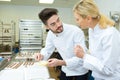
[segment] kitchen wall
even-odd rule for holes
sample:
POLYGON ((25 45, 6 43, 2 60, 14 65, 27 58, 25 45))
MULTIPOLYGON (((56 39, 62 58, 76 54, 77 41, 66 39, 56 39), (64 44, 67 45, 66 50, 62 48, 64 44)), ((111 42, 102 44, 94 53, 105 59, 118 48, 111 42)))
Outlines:
POLYGON ((95 1, 97 4, 101 12, 108 16, 111 14, 108 12, 113 11, 119 11, 120 13, 120 0, 95 0, 95 1))
MULTIPOLYGON (((16 24, 16 41, 20 40, 19 39, 19 20, 22 19, 28 19, 35 20, 39 20, 38 17, 38 13, 39 13, 41 9, 45 8, 46 7, 34 6, 26 6, 10 5, 0 5, 0 21, 3 21, 5 23, 9 23, 13 20, 16 24)), ((120 0, 95 0, 95 1, 97 4, 101 12, 108 16, 109 16, 111 10, 112 11, 120 11, 120 4, 119 6, 120 0)), ((72 7, 70 8, 57 8, 59 11, 60 16, 63 22, 68 23, 75 24, 74 18, 72 12, 72 7)))
MULTIPOLYGON (((16 24, 16 41, 20 40, 19 39, 19 20, 22 19, 38 20, 39 20, 38 15, 39 12, 44 8, 46 7, 31 6, 24 6, 10 5, 0 5, 0 21, 3 21, 5 23, 11 23, 9 22, 14 21, 16 24)), ((57 8, 59 11, 60 18, 61 18, 63 22, 68 23, 76 23, 71 20, 74 20, 70 17, 73 16, 72 13, 71 8, 57 8)))

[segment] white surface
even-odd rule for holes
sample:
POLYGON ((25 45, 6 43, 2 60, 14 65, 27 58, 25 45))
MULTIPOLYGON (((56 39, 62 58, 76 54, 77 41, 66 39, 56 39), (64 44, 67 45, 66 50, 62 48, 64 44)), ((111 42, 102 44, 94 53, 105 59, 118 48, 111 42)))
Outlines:
POLYGON ((2 70, 0 73, 0 80, 24 80, 24 72, 21 70, 14 69, 11 69, 7 70, 2 70))
POLYGON ((53 79, 48 79, 50 78, 48 70, 46 66, 41 66, 37 64, 39 63, 35 63, 33 66, 29 66, 25 67, 26 66, 21 65, 19 68, 15 69, 6 68, 0 72, 0 80, 38 80, 36 79, 43 80, 55 80, 53 79))

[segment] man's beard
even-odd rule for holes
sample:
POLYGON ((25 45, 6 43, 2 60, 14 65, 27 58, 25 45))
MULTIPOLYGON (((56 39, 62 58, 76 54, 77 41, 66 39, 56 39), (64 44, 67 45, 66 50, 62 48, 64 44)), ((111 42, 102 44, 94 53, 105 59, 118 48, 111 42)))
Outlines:
POLYGON ((48 29, 50 30, 54 33, 57 34, 55 33, 59 33, 63 32, 63 26, 62 24, 60 27, 58 27, 58 30, 57 28, 54 32, 52 29, 48 29), (61 28, 62 26, 62 28, 59 32, 59 28, 61 28))

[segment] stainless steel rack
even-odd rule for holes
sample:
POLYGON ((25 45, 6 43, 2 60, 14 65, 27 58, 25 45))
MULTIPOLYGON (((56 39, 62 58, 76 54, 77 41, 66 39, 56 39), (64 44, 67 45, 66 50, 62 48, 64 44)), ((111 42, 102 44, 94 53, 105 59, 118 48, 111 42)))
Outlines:
POLYGON ((31 20, 20 20, 19 25, 19 42, 20 40, 19 44, 20 54, 25 54, 32 53, 32 54, 40 51, 42 47, 43 40, 42 37, 43 37, 42 32, 42 22, 41 21, 31 20))

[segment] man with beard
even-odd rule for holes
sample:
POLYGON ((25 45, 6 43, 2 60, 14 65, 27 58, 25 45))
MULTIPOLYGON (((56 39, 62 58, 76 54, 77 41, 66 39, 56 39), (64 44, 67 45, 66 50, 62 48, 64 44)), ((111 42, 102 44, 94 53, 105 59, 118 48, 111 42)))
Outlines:
POLYGON ((49 67, 62 66, 62 68, 60 76, 60 80, 88 80, 88 70, 82 67, 83 61, 79 58, 75 56, 74 51, 74 47, 79 44, 80 46, 81 44, 85 51, 86 48, 85 43, 84 34, 82 30, 76 26, 62 23, 58 15, 58 10, 53 8, 45 8, 39 13, 39 17, 44 24, 47 30, 48 28, 49 30, 49 31, 47 35, 45 47, 42 49, 40 53, 36 54, 36 60, 47 60, 47 66, 49 67), (57 49, 57 50, 63 59, 64 60, 56 59, 58 58, 53 58, 49 59, 50 55, 51 56, 55 49, 57 49))

